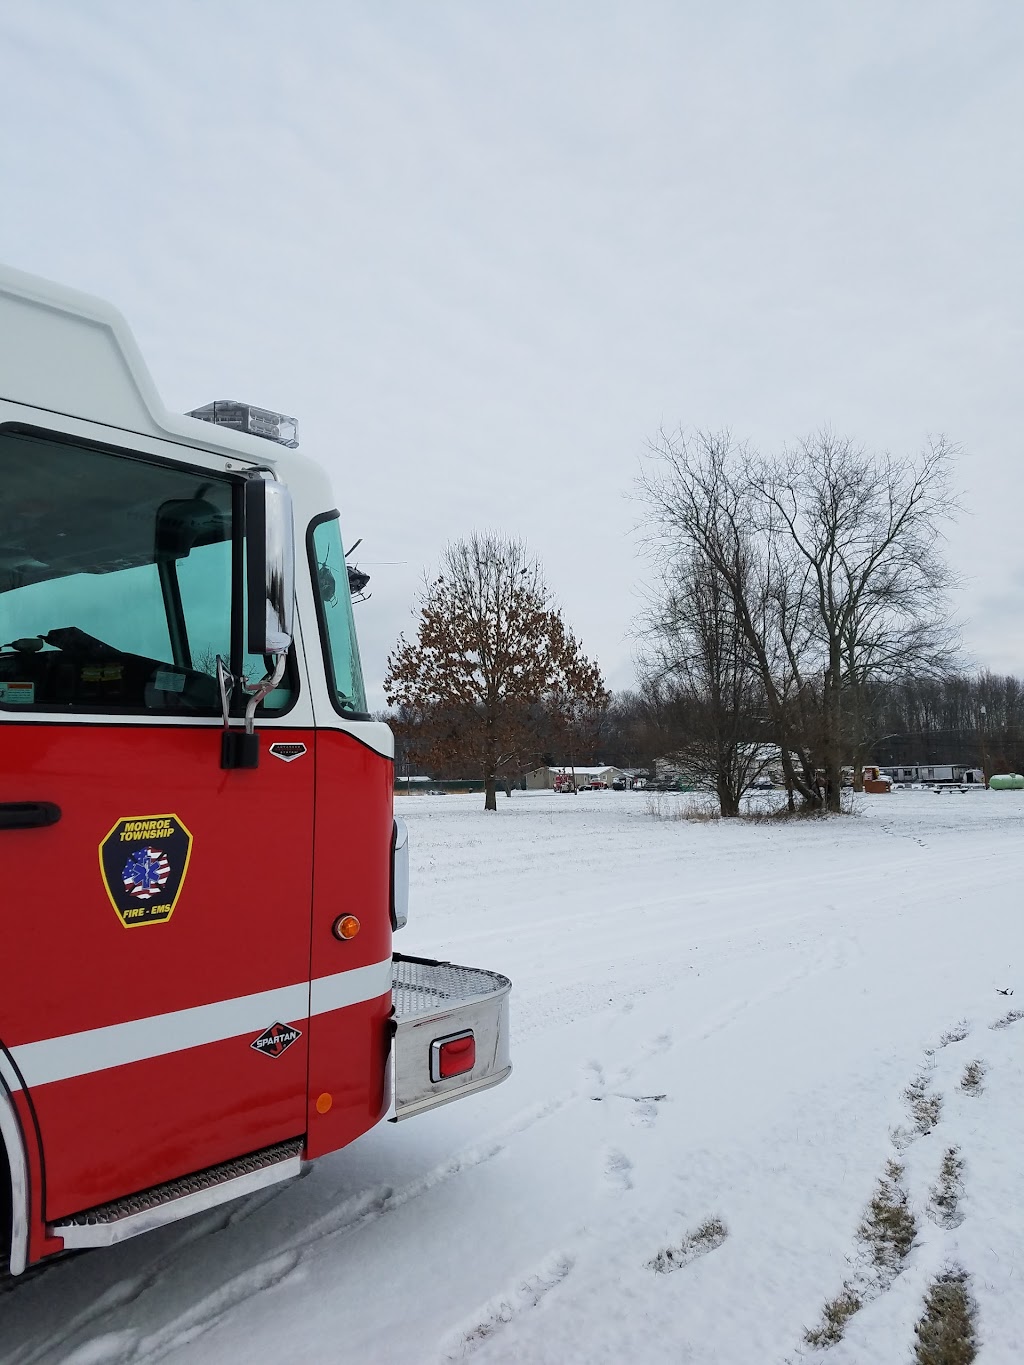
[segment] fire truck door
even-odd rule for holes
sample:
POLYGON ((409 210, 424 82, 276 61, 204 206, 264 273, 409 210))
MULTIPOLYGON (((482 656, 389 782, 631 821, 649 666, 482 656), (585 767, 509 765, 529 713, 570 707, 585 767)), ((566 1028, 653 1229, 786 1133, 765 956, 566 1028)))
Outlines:
POLYGON ((13 549, 0 560, 0 844, 4 880, 0 1036, 34 1108, 43 1151, 46 1218, 60 1218, 302 1134, 305 1128, 313 808, 313 731, 287 722, 303 704, 294 665, 263 707, 258 768, 222 769, 216 662, 220 655, 238 675, 263 676, 264 660, 244 657, 240 488, 210 468, 162 463, 37 432, 3 429, 0 433, 0 543, 13 549))

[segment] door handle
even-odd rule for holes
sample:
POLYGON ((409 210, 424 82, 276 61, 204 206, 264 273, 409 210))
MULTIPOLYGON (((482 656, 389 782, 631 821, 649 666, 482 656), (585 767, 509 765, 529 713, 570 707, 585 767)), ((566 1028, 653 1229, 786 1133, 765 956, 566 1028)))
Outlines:
POLYGON ((49 802, 0 802, 0 829, 21 829, 53 825, 60 820, 62 812, 60 806, 49 802))

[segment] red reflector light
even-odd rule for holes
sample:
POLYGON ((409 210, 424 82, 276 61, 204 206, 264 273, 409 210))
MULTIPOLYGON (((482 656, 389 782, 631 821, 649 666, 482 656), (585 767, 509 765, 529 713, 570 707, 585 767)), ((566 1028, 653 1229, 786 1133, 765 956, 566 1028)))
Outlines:
POLYGON ((476 1060, 475 1038, 471 1030, 463 1033, 434 1041, 431 1045, 431 1078, 434 1082, 463 1074, 473 1070, 476 1060))

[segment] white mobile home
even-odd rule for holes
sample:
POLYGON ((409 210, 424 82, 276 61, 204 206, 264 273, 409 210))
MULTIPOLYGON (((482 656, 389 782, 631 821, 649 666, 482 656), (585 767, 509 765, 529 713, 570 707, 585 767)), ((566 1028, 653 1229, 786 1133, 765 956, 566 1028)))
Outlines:
POLYGON ((930 764, 932 765, 908 765, 884 767, 880 769, 881 773, 890 777, 894 784, 902 785, 947 786, 976 785, 985 786, 985 775, 982 769, 960 764, 944 765, 930 764))
POLYGON ((539 767, 525 774, 527 790, 570 790, 574 780, 577 790, 610 788, 615 781, 626 778, 622 769, 608 765, 586 766, 561 765, 539 767))

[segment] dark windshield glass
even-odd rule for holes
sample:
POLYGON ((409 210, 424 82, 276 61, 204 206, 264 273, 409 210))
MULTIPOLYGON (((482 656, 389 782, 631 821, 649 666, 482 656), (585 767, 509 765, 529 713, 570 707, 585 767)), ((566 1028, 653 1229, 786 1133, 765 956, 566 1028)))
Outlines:
POLYGON ((220 710, 215 677, 217 654, 230 659, 232 632, 232 484, 193 470, 165 466, 60 440, 7 431, 0 433, 0 474, 6 491, 0 506, 0 704, 58 709, 115 709, 202 714, 220 710))
POLYGON ((338 518, 334 516, 315 524, 310 537, 311 567, 321 626, 328 685, 336 709, 346 715, 366 715, 366 700, 354 623, 351 598, 338 518))

